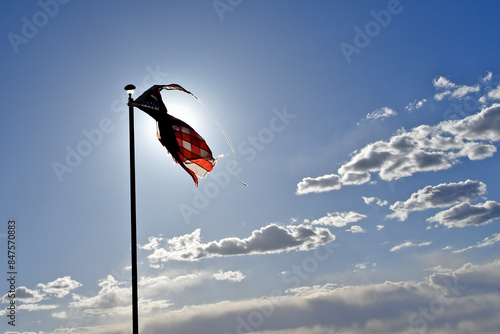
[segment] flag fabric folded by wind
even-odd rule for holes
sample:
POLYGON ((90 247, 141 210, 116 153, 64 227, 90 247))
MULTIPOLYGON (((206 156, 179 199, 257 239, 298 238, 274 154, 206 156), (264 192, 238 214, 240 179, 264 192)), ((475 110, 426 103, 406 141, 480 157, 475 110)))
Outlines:
POLYGON ((142 110, 152 117, 157 121, 157 135, 160 142, 168 151, 176 162, 191 175, 197 187, 198 185, 198 180, 197 176, 203 177, 212 170, 216 162, 210 149, 203 138, 191 127, 181 120, 169 115, 162 99, 160 92, 162 89, 173 90, 179 90, 191 94, 179 85, 173 84, 169 85, 154 85, 135 100, 132 105, 142 110))

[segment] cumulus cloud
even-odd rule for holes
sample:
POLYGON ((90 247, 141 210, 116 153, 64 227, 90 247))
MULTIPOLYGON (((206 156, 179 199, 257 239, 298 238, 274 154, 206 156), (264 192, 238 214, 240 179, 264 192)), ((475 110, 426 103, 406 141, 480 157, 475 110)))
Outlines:
POLYGON ((372 112, 371 112, 366 115, 366 119, 382 119, 394 116, 398 115, 397 114, 397 112, 390 108, 386 107, 382 107, 382 108, 377 109, 372 112))
MULTIPOLYGON (((354 267, 353 272, 359 272, 359 271, 367 269, 370 265, 368 262, 364 262, 362 263, 356 264, 354 267)), ((376 266, 376 263, 372 263, 371 266, 373 268, 377 267, 376 266)), ((372 269, 373 272, 376 269, 372 269)))
POLYGON ((437 89, 450 89, 455 87, 456 85, 453 83, 448 79, 442 76, 438 76, 440 77, 434 79, 433 82, 434 87, 437 89))
MULTIPOLYGON (((73 294, 73 302, 69 303, 69 307, 75 310, 81 310, 85 315, 96 316, 100 316, 105 313, 108 316, 119 317, 128 316, 131 311, 131 290, 128 283, 118 281, 115 277, 109 274, 106 278, 99 281, 99 285, 100 289, 96 295, 89 297, 73 294)), ((139 301, 139 312, 142 314, 147 314, 153 310, 160 310, 168 308, 172 304, 166 300, 154 300, 145 298, 142 292, 139 301)))
POLYGON ((487 97, 492 100, 500 100, 500 85, 494 89, 488 92, 487 97))
POLYGON ((139 249, 148 250, 154 250, 158 248, 159 248, 160 242, 164 240, 164 238, 160 236, 158 237, 152 236, 148 238, 148 243, 144 245, 139 245, 139 249))
POLYGON ((324 244, 335 240, 335 236, 326 228, 316 227, 314 228, 303 225, 298 225, 280 226, 274 223, 257 230, 253 231, 251 236, 245 239, 231 237, 220 240, 207 243, 201 243, 201 230, 197 229, 193 233, 165 240, 162 247, 155 249, 153 253, 148 256, 148 260, 153 264, 172 260, 181 261, 195 261, 206 258, 240 255, 260 254, 279 253, 294 250, 298 250, 302 251, 314 249, 324 244))
POLYGON ((388 201, 379 199, 380 198, 372 197, 362 197, 366 205, 381 207, 388 205, 388 201))
POLYGON ((299 195, 311 193, 318 193, 327 191, 336 190, 341 188, 340 176, 333 174, 329 174, 331 175, 326 175, 315 178, 307 177, 298 183, 297 188, 296 194, 299 195))
POLYGON ((122 287, 125 284, 116 280, 112 275, 108 275, 105 279, 100 280, 98 284, 100 288, 100 290, 96 296, 92 297, 85 297, 73 294, 74 301, 70 303, 70 307, 75 308, 85 308, 89 310, 89 313, 95 313, 104 309, 110 311, 110 314, 114 313, 112 309, 117 309, 126 305, 130 304, 131 289, 122 287))
POLYGON ((358 225, 352 225, 349 229, 345 230, 348 232, 355 233, 364 233, 367 231, 365 230, 360 226, 358 225))
POLYGON ((322 217, 311 222, 309 222, 313 225, 323 225, 328 226, 343 227, 350 223, 356 222, 362 219, 366 218, 366 215, 358 213, 351 211, 348 212, 343 212, 327 213, 327 216, 322 217))
POLYGON ((476 248, 481 248, 485 247, 490 246, 498 242, 500 242, 500 233, 496 233, 488 237, 484 238, 482 242, 477 242, 477 244, 472 246, 471 246, 461 249, 453 251, 453 253, 461 253, 468 250, 476 248))
POLYGON ((486 186, 483 182, 469 180, 461 182, 445 184, 445 182, 436 186, 427 186, 412 194, 409 199, 403 202, 398 201, 389 207, 395 213, 388 215, 388 218, 396 218, 402 221, 407 219, 409 212, 416 211, 421 211, 433 208, 437 208, 448 207, 460 203, 477 199, 478 197, 486 192, 486 186))
POLYGON ((449 228, 456 227, 462 228, 469 226, 476 226, 490 223, 495 220, 500 218, 500 204, 494 201, 487 201, 484 203, 480 203, 476 205, 473 205, 467 202, 459 204, 447 210, 442 211, 427 219, 428 222, 436 222, 449 228))
POLYGON ((370 179, 370 174, 369 172, 361 171, 362 172, 354 171, 349 171, 341 175, 341 184, 344 185, 356 185, 365 183, 369 181, 370 179))
POLYGON ((467 263, 458 269, 453 271, 434 273, 429 278, 431 283, 436 286, 449 287, 455 285, 454 289, 450 289, 449 294, 453 293, 457 294, 458 290, 463 290, 460 292, 469 296, 478 294, 496 292, 498 295, 498 279, 500 267, 500 260, 495 261, 482 265, 475 265, 471 263, 467 263))
MULTIPOLYGON (((496 141, 500 136, 500 129, 494 126, 500 122, 500 105, 484 110, 478 115, 472 115, 460 121, 451 121, 439 123, 436 127, 423 125, 415 128, 410 131, 401 130, 387 142, 379 141, 369 144, 358 152, 346 163, 339 168, 338 172, 341 177, 350 173, 369 173, 378 172, 379 177, 383 180, 388 181, 410 176, 417 172, 434 171, 447 169, 464 157, 471 159, 483 159, 490 156, 496 151, 496 147, 490 144, 472 140, 484 140, 488 138, 496 141), (480 122, 486 118, 489 122, 480 122)), ((367 182, 369 178, 362 181, 367 182)))
POLYGON ((53 295, 58 298, 62 298, 69 294, 73 290, 83 285, 82 284, 74 280, 69 276, 64 276, 46 284, 38 283, 37 287, 41 288, 45 293, 53 295))
POLYGON ((221 269, 219 272, 212 274, 212 278, 216 280, 225 280, 233 282, 238 282, 242 281, 245 277, 245 275, 239 271, 229 271, 223 272, 221 269))
POLYGON ((417 244, 414 243, 410 241, 407 241, 403 243, 395 246, 390 249, 390 252, 393 252, 398 251, 405 248, 412 247, 417 247, 428 246, 432 243, 430 241, 417 244))
POLYGON ((63 312, 56 312, 52 313, 51 317, 52 316, 54 318, 64 319, 67 318, 67 315, 65 311, 61 311, 63 312))
MULTIPOLYGON (((66 280, 69 275, 49 283, 47 285, 39 284, 37 285, 44 291, 30 289, 24 286, 21 286, 16 289, 15 294, 16 303, 18 302, 22 303, 16 307, 19 310, 31 312, 49 310, 53 310, 59 308, 59 305, 49 304, 40 304, 40 302, 46 299, 47 294, 51 294, 58 298, 61 298, 67 295, 69 291, 76 287, 75 283, 71 283, 67 285, 62 282, 70 282, 66 280)), ((1 299, 1 303, 10 303, 11 299, 6 293, 1 299)), ((0 316, 6 314, 5 310, 0 310, 0 316)), ((57 314, 60 315, 65 312, 61 312, 57 314)), ((79 283, 75 281, 74 282, 79 283)))
POLYGON ((458 99, 462 98, 471 93, 480 92, 480 86, 478 85, 473 86, 461 85, 457 85, 448 79, 441 76, 433 80, 433 84, 436 89, 441 91, 435 94, 434 98, 439 101, 447 97, 451 98, 458 99))
POLYGON ((377 231, 379 231, 385 228, 385 226, 383 225, 377 225, 376 228, 377 226, 377 231))
POLYGON ((500 104, 495 104, 490 107, 484 109, 480 112, 460 120, 452 121, 448 121, 440 123, 440 129, 453 135, 458 139, 491 141, 500 141, 500 104))
MULTIPOLYGON (((26 304, 38 303, 38 302, 42 301, 45 295, 39 291, 37 290, 32 290, 24 286, 19 286, 21 287, 16 288, 15 294, 17 300, 21 301, 26 304)), ((10 301, 12 299, 8 297, 9 293, 7 293, 1 299, 2 303, 9 303, 10 301)))
POLYGON ((409 131, 402 129, 387 141, 381 140, 367 145, 363 148, 354 152, 350 159, 339 168, 336 174, 331 174, 314 178, 305 178, 297 185, 297 194, 317 193, 339 189, 344 185, 359 185, 369 182, 371 178, 371 173, 377 173, 382 180, 389 181, 411 176, 419 172, 436 171, 448 169, 465 158, 472 160, 481 160, 493 155, 498 150, 491 142, 500 140, 500 104, 495 104, 490 107, 485 108, 478 113, 459 120, 444 121, 434 126, 424 125, 419 126, 409 131))

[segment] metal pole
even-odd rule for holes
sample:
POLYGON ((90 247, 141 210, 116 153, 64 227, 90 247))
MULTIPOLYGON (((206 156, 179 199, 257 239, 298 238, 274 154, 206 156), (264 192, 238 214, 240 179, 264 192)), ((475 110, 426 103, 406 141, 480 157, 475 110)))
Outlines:
POLYGON ((129 110, 130 156, 130 175, 131 209, 131 251, 132 273, 132 305, 133 327, 133 334, 139 334, 138 325, 138 306, 137 267, 137 248, 136 225, 136 202, 135 179, 135 166, 134 121, 133 107, 132 104, 133 100, 131 96, 133 94, 129 94, 128 102, 129 110))

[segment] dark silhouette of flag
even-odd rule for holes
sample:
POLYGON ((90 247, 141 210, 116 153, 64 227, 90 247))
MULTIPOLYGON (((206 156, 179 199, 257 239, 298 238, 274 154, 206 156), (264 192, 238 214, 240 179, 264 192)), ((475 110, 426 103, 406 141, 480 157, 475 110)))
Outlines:
POLYGON ((191 94, 179 85, 173 84, 169 85, 155 85, 150 88, 135 100, 132 105, 142 110, 152 117, 157 121, 157 135, 160 142, 168 151, 176 162, 191 175, 197 187, 198 185, 198 180, 197 176, 204 177, 207 173, 211 171, 216 163, 216 159, 213 158, 212 153, 205 141, 195 130, 186 123, 181 120, 169 115, 167 110, 162 100, 160 92, 162 89, 173 90, 179 90, 191 94))

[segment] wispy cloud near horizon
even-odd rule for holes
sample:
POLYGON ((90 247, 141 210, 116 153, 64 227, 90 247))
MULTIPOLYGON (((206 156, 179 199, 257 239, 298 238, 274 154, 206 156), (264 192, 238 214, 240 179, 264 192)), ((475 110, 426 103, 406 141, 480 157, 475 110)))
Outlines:
POLYGON ((390 249, 390 252, 395 252, 405 248, 414 247, 430 246, 429 245, 433 242, 425 242, 419 243, 417 244, 410 241, 407 241, 405 242, 395 246, 390 249))

